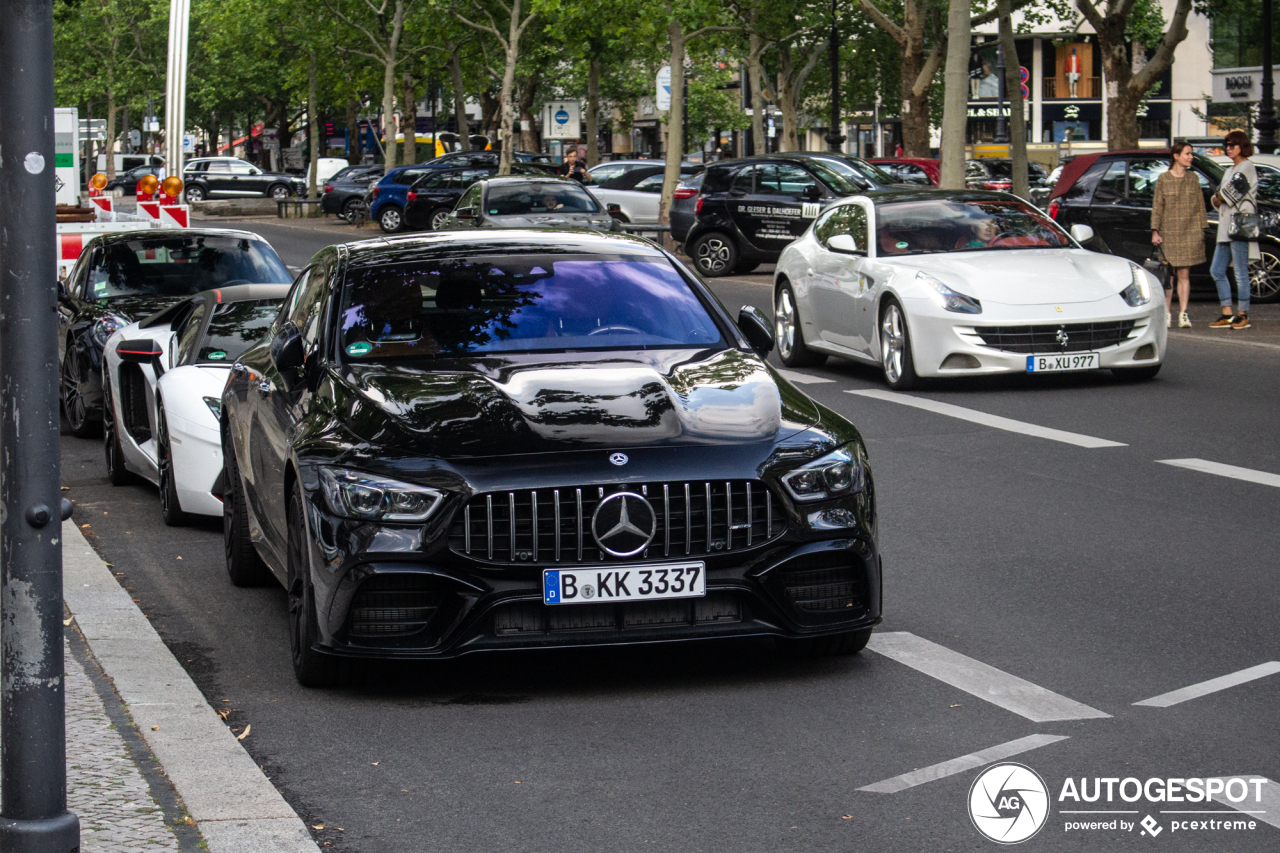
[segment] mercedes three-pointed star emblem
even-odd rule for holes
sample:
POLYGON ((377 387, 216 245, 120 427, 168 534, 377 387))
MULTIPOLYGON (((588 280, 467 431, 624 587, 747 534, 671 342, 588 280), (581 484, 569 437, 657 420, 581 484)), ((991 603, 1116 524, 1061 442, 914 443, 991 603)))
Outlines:
POLYGON ((639 494, 624 491, 615 493, 602 500, 592 516, 591 530, 595 541, 606 554, 616 557, 629 557, 641 553, 649 544, 656 533, 657 523, 656 515, 647 500, 639 494))

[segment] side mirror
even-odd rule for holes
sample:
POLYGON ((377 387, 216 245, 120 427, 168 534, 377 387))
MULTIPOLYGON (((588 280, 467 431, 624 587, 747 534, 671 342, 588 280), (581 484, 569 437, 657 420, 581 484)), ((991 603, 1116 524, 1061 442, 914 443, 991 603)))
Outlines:
POLYGON ((305 355, 302 336, 294 323, 286 323, 274 336, 270 345, 270 357, 287 390, 292 391, 298 382, 300 370, 305 360, 305 355))
POLYGON ((157 342, 151 339, 121 340, 117 345, 116 352, 121 361, 142 364, 149 364, 163 355, 163 351, 157 342))
POLYGON ((1073 224, 1070 229, 1071 236, 1079 243, 1084 244, 1088 242, 1094 238, 1095 234, 1094 230, 1088 225, 1084 224, 1073 224))
POLYGON ((612 216, 618 216, 622 215, 622 211, 620 205, 615 203, 606 204, 607 213, 612 216))
POLYGON ((807 200, 813 202, 821 199, 821 190, 815 185, 810 183, 806 188, 802 196, 807 200))
POLYGON ((866 250, 859 248, 855 239, 849 234, 841 233, 833 235, 829 238, 826 245, 832 251, 844 254, 859 255, 866 255, 866 250))
POLYGON ((470 207, 464 207, 463 208, 459 208, 453 213, 458 220, 473 220, 476 218, 474 208, 470 207))
POLYGON ((739 328, 747 339, 753 350, 764 359, 775 346, 775 338, 772 324, 758 308, 750 305, 744 305, 740 310, 737 322, 739 328))

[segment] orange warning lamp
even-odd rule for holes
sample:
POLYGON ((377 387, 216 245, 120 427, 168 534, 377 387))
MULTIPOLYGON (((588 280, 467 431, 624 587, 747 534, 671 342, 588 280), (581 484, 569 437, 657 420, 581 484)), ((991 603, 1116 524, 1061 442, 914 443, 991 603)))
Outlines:
POLYGON ((101 173, 95 173, 88 181, 90 197, 97 197, 102 195, 103 190, 106 186, 108 182, 106 175, 101 173))
POLYGON ((153 198, 154 194, 159 186, 159 180, 153 175, 148 174, 141 177, 136 186, 136 194, 138 199, 149 201, 153 198))
POLYGON ((160 188, 163 196, 168 197, 170 204, 176 204, 182 193, 183 187, 183 182, 178 176, 169 176, 161 183, 160 188))

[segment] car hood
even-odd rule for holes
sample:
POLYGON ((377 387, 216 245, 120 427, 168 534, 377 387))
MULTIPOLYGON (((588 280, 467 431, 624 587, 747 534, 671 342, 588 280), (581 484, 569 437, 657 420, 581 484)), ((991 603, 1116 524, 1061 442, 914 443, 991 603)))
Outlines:
POLYGON ((583 227, 606 231, 613 230, 613 218, 605 214, 569 213, 549 213, 545 214, 512 215, 504 216, 486 216, 484 222, 486 227, 509 228, 583 227))
POLYGON ((1031 305, 1094 302, 1117 294, 1132 282, 1130 262, 1122 258, 1079 249, 993 249, 907 257, 891 261, 894 266, 923 271, 938 278, 958 291, 984 302, 1012 305, 1031 305))
POLYGON ((816 405, 786 382, 780 382, 759 358, 741 351, 660 350, 643 352, 510 357, 452 361, 430 369, 397 365, 350 365, 338 382, 338 419, 368 443, 444 458, 607 448, 721 445, 777 441, 813 426, 820 418, 816 405))

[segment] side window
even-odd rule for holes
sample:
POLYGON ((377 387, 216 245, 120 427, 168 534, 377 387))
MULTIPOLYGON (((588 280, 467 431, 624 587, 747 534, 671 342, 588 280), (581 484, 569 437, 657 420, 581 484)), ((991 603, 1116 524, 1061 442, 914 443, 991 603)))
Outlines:
POLYGON ((208 303, 202 300, 195 305, 179 330, 177 364, 188 364, 198 342, 203 321, 208 309, 208 303))
POLYGON ((467 207, 476 208, 480 206, 482 187, 478 184, 473 184, 464 195, 457 205, 463 209, 467 207))
POLYGON ((750 194, 755 191, 755 177, 762 167, 754 166, 740 170, 734 177, 729 191, 750 194))
POLYGON ((308 343, 309 347, 314 347, 319 339, 324 312, 327 290, 326 286, 332 266, 328 264, 314 268, 307 289, 302 298, 307 304, 307 316, 305 325, 299 324, 303 339, 308 343))
POLYGON ((104 289, 109 278, 109 273, 104 262, 105 252, 100 244, 93 251, 86 269, 81 297, 86 300, 92 300, 98 289, 97 285, 102 284, 104 289))
POLYGON ((635 191, 651 193, 661 193, 664 181, 664 174, 660 173, 645 178, 638 182, 633 188, 635 191))
POLYGON ((229 164, 230 166, 230 173, 238 175, 250 175, 255 174, 255 170, 253 166, 246 162, 234 162, 229 164))
POLYGON ((308 267, 299 275, 285 299, 277 319, 277 325, 281 325, 292 320, 297 310, 303 294, 306 290, 314 267, 308 267))
POLYGON ((231 171, 230 165, 224 161, 212 161, 205 164, 205 171, 212 173, 227 173, 231 171))
POLYGON ((1067 200, 1080 199, 1089 199, 1093 194, 1101 178, 1108 167, 1106 163, 1095 163, 1068 189, 1064 196, 1067 200))
POLYGON ((1168 161, 1163 159, 1133 160, 1129 166, 1129 196, 1131 200, 1149 206, 1153 203, 1155 184, 1159 176, 1169 169, 1168 161))
POLYGON ((923 168, 909 164, 905 164, 899 167, 897 179, 905 183, 917 184, 927 186, 931 184, 927 173, 923 168))
POLYGON ((1114 201, 1123 198, 1126 193, 1126 161, 1117 161, 1109 164, 1098 185, 1095 194, 1095 201, 1104 202, 1114 201))
POLYGON ((798 198, 811 192, 810 187, 817 188, 816 180, 805 170, 797 165, 789 164, 779 164, 775 167, 778 183, 778 194, 798 198))
POLYGON ((841 208, 837 207, 833 207, 822 214, 814 223, 814 231, 815 237, 821 244, 825 245, 830 236, 834 233, 834 219, 835 213, 841 208))
POLYGON ((492 170, 486 169, 474 169, 459 173, 453 188, 461 189, 469 187, 479 180, 490 176, 492 170))
POLYGON ((598 183, 619 177, 627 171, 627 167, 622 165, 600 166, 591 172, 593 180, 598 183))
POLYGON ((449 186, 453 177, 452 173, 437 173, 423 179, 415 187, 415 189, 422 190, 433 190, 445 188, 449 186))
POLYGON ((844 234, 852 237, 857 248, 865 250, 868 244, 867 237, 867 217, 865 209, 858 203, 839 205, 833 210, 828 222, 829 233, 823 242, 839 234, 844 234))
POLYGON ((965 172, 966 177, 975 178, 985 178, 987 175, 985 167, 974 161, 970 161, 966 163, 965 172))
POLYGON ((1192 171, 1196 176, 1202 190, 1210 192, 1214 191, 1216 185, 1212 181, 1199 171, 1193 169, 1192 171))

